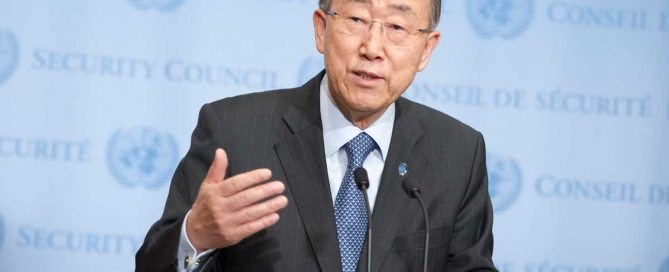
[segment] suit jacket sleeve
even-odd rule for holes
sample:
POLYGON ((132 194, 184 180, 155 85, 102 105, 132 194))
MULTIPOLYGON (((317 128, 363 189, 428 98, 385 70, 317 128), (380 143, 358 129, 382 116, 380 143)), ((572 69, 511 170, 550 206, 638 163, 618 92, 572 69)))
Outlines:
POLYGON ((486 166, 485 147, 484 141, 481 134, 477 133, 478 137, 471 169, 469 182, 459 207, 459 211, 455 223, 453 231, 453 238, 449 254, 449 261, 447 265, 447 271, 497 271, 492 263, 493 239, 492 232, 493 212, 491 202, 488 191, 488 183, 486 166))
POLYGON ((176 259, 180 237, 180 231, 185 215, 194 202, 202 182, 214 157, 215 149, 222 146, 220 124, 217 116, 209 104, 205 104, 200 111, 197 125, 192 135, 190 149, 186 155, 179 164, 172 179, 169 192, 162 217, 150 228, 142 246, 136 254, 136 271, 176 271, 176 259))

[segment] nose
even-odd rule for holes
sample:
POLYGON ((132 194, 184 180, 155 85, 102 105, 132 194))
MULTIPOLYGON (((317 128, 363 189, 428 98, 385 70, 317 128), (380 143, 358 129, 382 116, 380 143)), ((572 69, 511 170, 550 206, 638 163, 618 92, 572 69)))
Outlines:
POLYGON ((383 45, 383 34, 384 28, 382 23, 374 21, 372 21, 366 34, 362 36, 362 41, 359 52, 360 52, 360 56, 372 61, 384 58, 383 45))

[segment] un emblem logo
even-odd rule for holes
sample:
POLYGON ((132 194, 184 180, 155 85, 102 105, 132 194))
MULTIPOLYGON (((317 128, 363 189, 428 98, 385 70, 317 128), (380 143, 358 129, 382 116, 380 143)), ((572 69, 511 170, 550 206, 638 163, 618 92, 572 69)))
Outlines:
POLYGON ((19 53, 19 48, 16 39, 13 34, 9 31, 0 29, 0 83, 1 83, 10 77, 13 73, 18 63, 19 53))
POLYGON ((475 30, 482 36, 488 38, 496 36, 507 39, 513 38, 519 35, 526 29, 533 17, 533 0, 469 0, 467 3, 467 11, 470 23, 475 30))
POLYGON ((120 129, 113 134, 108 143, 107 156, 107 163, 111 173, 117 180, 121 184, 128 187, 143 186, 147 188, 157 188, 166 183, 173 172, 178 159, 177 145, 175 140, 172 135, 166 132, 162 132, 146 127, 138 127, 129 129, 120 129))
POLYGON ((185 0, 128 0, 136 9, 144 11, 145 10, 157 10, 161 12, 168 12, 174 10, 180 6, 185 0))
POLYGON ((302 63, 298 71, 296 83, 297 85, 301 85, 305 83, 310 79, 323 70, 325 66, 324 67, 323 55, 315 55, 306 58, 302 63))
POLYGON ((659 272, 669 272, 669 257, 667 257, 661 266, 659 270, 659 272))
POLYGON ((502 212, 512 205, 520 194, 522 185, 522 174, 518 164, 513 158, 505 158, 492 154, 488 154, 486 162, 487 163, 489 187, 489 192, 492 202, 493 208, 495 212, 502 212))

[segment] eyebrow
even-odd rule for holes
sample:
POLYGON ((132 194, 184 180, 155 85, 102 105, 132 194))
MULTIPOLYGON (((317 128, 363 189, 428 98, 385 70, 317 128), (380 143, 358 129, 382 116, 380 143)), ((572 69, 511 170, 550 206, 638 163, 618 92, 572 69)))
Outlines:
MULTIPOLYGON (((406 13, 416 15, 414 11, 411 8, 411 7, 405 4, 399 3, 395 3, 397 4, 391 4, 389 5, 391 9, 398 11, 402 13, 406 13)), ((349 2, 360 3, 366 4, 372 2, 369 0, 349 0, 349 2)))

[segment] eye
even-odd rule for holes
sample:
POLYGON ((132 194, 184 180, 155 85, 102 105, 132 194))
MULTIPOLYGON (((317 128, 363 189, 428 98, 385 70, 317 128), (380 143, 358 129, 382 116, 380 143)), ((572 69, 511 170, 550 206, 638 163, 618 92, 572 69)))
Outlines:
POLYGON ((407 32, 407 30, 404 26, 397 24, 389 24, 385 26, 387 27, 387 28, 390 32, 397 33, 402 33, 402 34, 407 32))
POLYGON ((350 22, 357 24, 364 24, 362 25, 366 24, 366 20, 363 19, 358 17, 356 17, 352 16, 348 18, 350 22))
POLYGON ((402 26, 397 24, 392 24, 388 25, 389 28, 394 31, 403 31, 406 29, 402 26))

